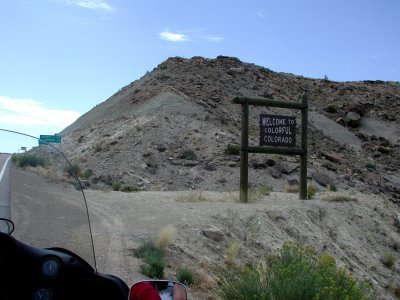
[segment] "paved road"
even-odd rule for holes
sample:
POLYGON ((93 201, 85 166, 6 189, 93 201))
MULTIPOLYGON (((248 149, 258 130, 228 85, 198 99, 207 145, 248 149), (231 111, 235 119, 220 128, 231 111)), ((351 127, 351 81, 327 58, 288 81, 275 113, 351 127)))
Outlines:
MULTIPOLYGON (((10 184, 10 160, 11 156, 10 154, 6 154, 0 153, 0 217, 9 219, 10 217, 10 188, 9 190, 10 184)), ((0 230, 4 229, 0 227, 0 230)), ((1 227, 2 223, 0 223, 1 227)))
POLYGON ((36 247, 46 248, 47 247, 60 247, 68 249, 76 253, 81 256, 93 266, 94 265, 93 254, 90 239, 90 233, 88 225, 85 206, 81 193, 74 188, 71 184, 65 183, 54 183, 32 171, 22 169, 10 166, 11 216, 15 224, 15 231, 13 236, 23 242, 36 247))

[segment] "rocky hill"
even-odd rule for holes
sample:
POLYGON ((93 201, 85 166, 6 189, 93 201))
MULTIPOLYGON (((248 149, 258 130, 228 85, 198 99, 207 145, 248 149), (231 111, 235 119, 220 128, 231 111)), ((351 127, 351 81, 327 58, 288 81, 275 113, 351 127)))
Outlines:
MULTIPOLYGON (((243 62, 235 58, 220 56, 215 59, 196 57, 190 59, 170 58, 138 80, 124 87, 107 100, 90 110, 62 132, 64 149, 82 168, 94 170, 89 183, 110 185, 115 182, 131 185, 143 190, 203 190, 226 191, 238 190, 240 158, 228 145, 240 145, 241 107, 231 101, 234 97, 244 96, 297 101, 302 93, 307 93, 309 100, 309 155, 308 170, 309 182, 321 189, 356 190, 384 195, 394 202, 400 202, 400 83, 379 81, 335 82, 328 79, 312 79, 285 73, 277 73, 263 67, 243 62)), ((285 191, 299 179, 299 157, 258 154, 250 154, 249 182, 253 186, 267 186, 276 191, 285 191)), ((295 116, 300 125, 299 111, 250 107, 250 145, 259 145, 259 113, 264 112, 295 116)))

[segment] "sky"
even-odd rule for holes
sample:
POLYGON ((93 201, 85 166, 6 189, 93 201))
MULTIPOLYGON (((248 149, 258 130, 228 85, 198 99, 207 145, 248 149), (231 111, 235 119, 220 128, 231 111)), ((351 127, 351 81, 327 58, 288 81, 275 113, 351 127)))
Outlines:
POLYGON ((312 78, 328 78, 335 81, 379 80, 400 82, 400 0, 394 0, 160 0, 0 0, 0 127, 24 132, 33 135, 57 133, 98 104, 106 100, 124 86, 138 79, 168 58, 176 56, 187 58, 198 56, 212 58, 223 55, 236 57, 243 61, 266 67, 277 72, 285 72, 312 78))

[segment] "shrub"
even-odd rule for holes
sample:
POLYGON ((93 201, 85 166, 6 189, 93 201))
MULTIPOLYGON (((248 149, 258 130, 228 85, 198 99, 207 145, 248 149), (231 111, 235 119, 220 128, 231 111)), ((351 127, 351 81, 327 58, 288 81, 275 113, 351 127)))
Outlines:
POLYGON ((159 231, 157 239, 155 243, 156 247, 157 247, 162 250, 166 249, 170 244, 172 241, 176 233, 176 229, 173 225, 169 225, 163 228, 159 231))
POLYGON ((231 145, 229 144, 225 150, 225 154, 232 155, 239 155, 240 153, 240 146, 236 145, 231 145))
POLYGON ((236 258, 238 254, 240 249, 240 245, 239 244, 234 242, 230 244, 227 250, 226 261, 227 264, 229 265, 233 265, 234 261, 236 258))
POLYGON ((162 279, 164 275, 165 264, 163 258, 161 257, 155 256, 151 256, 147 258, 147 264, 145 264, 141 266, 142 273, 152 279, 162 279))
POLYGON ((391 255, 393 254, 387 253, 386 253, 382 259, 382 263, 388 268, 392 268, 394 265, 396 260, 395 256, 391 255))
POLYGON ((261 194, 265 195, 269 195, 272 190, 272 188, 267 186, 261 185, 263 186, 258 187, 260 188, 258 189, 261 194))
POLYGON ((184 284, 185 285, 189 286, 193 284, 194 282, 194 277, 192 271, 186 268, 182 268, 182 269, 177 270, 176 277, 177 281, 184 284))
POLYGON ((323 267, 332 267, 332 268, 336 267, 336 262, 334 257, 328 253, 327 252, 323 252, 319 257, 319 264, 323 267))
POLYGON ((22 168, 29 167, 45 166, 47 164, 45 159, 42 157, 36 155, 30 154, 14 154, 12 157, 12 162, 13 162, 18 166, 22 168))
POLYGON ((69 176, 73 177, 77 176, 79 177, 81 173, 81 167, 76 163, 74 163, 70 165, 69 164, 64 168, 64 172, 68 174, 69 176))
POLYGON ((314 196, 318 191, 317 187, 313 185, 308 185, 307 190, 307 197, 308 199, 312 199, 314 196))
POLYGON ((221 288, 220 293, 223 299, 325 299, 372 299, 376 298, 376 294, 369 284, 365 282, 358 282, 350 275, 341 269, 337 269, 331 258, 317 259, 314 251, 306 248, 298 243, 291 242, 284 244, 277 256, 271 258, 269 268, 257 266, 248 266, 238 270, 230 271, 226 271, 221 278, 221 288))
POLYGON ((260 300, 271 299, 270 293, 266 276, 266 270, 260 266, 247 266, 247 267, 235 269, 229 269, 223 273, 220 283, 220 296, 224 299, 239 300, 243 299, 250 300, 260 300))
POLYGON ((150 258, 148 257, 159 257, 163 258, 164 254, 163 251, 156 247, 154 243, 150 241, 145 241, 138 249, 134 251, 136 257, 143 259, 145 261, 146 261, 150 258))
POLYGON ((255 202, 260 200, 265 197, 263 196, 269 195, 271 188, 263 185, 262 186, 249 188, 248 193, 248 201, 251 202, 255 202))
POLYGON ((88 169, 86 170, 81 173, 81 177, 82 179, 86 179, 90 178, 93 174, 93 170, 92 169, 88 169))
POLYGON ((139 191, 139 188, 135 186, 125 185, 124 185, 120 187, 120 191, 125 192, 132 192, 139 191))
POLYGON ((120 182, 113 182, 112 184, 112 188, 114 191, 118 191, 120 190, 122 185, 121 184, 120 182))
POLYGON ((138 249, 134 251, 136 257, 140 258, 144 260, 145 264, 141 266, 142 273, 147 276, 153 279, 162 279, 164 272, 165 267, 164 258, 164 254, 162 250, 155 246, 153 242, 149 241, 145 241, 138 249))
POLYGON ((13 154, 11 158, 11 161, 15 164, 17 164, 18 160, 20 156, 20 154, 13 154))

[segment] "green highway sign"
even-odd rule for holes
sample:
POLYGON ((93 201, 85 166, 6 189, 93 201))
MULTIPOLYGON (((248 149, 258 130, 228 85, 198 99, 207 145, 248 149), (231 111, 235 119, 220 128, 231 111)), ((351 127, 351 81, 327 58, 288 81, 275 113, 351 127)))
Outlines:
POLYGON ((39 144, 40 146, 40 144, 57 143, 61 143, 61 136, 57 135, 40 135, 39 144))

